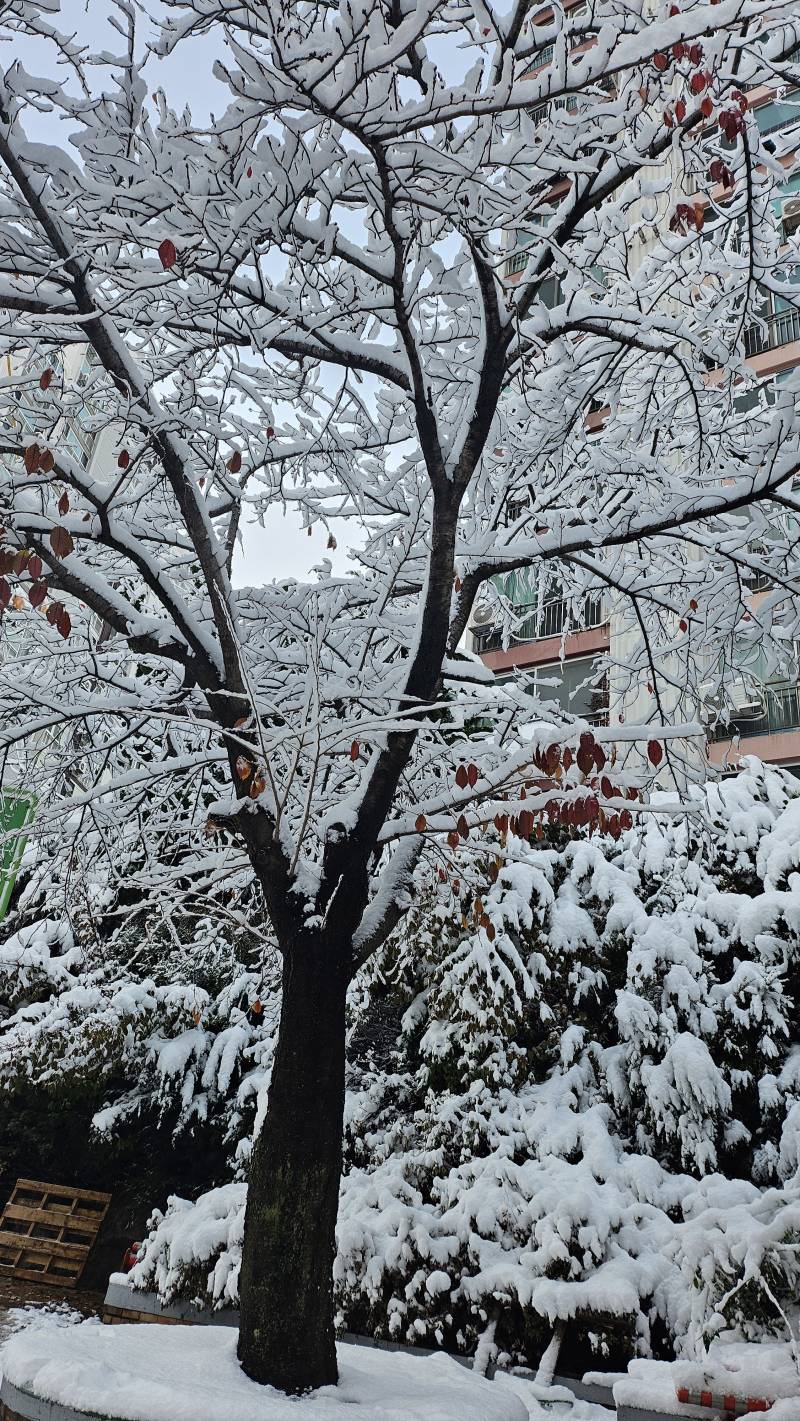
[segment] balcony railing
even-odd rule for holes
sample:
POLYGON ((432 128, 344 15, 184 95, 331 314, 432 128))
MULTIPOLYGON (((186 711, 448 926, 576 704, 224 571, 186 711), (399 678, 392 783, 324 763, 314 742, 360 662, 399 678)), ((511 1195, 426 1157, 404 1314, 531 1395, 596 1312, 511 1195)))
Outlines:
MULTIPOLYGON (((555 599, 545 602, 539 608, 514 607, 513 612, 515 623, 509 637, 510 644, 526 643, 559 635, 566 629, 575 632, 596 628, 603 625, 607 620, 600 597, 586 597, 575 613, 571 611, 571 605, 566 599, 555 599)), ((495 625, 473 630, 474 650, 478 654, 501 648, 503 644, 503 633, 501 627, 495 625)))
POLYGON ((800 729, 800 684, 788 686, 766 686, 763 693, 763 714, 751 717, 739 716, 731 719, 728 723, 715 726, 711 734, 711 739, 716 742, 729 740, 737 736, 745 738, 769 735, 792 729, 800 729))
POLYGON ((753 325, 745 331, 745 355, 751 357, 766 350, 775 349, 794 341, 800 340, 800 311, 794 309, 771 315, 758 325, 753 325))

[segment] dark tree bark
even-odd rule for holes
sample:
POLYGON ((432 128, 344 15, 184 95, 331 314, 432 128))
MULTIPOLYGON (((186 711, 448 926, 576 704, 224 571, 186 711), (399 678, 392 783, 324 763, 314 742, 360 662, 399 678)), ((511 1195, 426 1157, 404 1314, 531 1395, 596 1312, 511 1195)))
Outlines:
POLYGON ((284 954, 282 1011, 266 1117, 253 1149, 250 1166, 240 1289, 241 1308, 238 1356, 246 1373, 255 1380, 294 1393, 337 1382, 332 1275, 342 1158, 345 1058, 345 1005, 350 956, 334 942, 316 939, 295 944, 284 954))

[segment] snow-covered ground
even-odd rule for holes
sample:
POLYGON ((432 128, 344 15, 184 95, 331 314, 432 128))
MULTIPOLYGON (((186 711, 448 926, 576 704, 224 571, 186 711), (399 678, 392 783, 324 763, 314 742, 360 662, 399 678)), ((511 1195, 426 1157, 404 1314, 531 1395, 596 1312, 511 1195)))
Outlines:
POLYGON ((339 1351, 340 1379, 338 1387, 320 1389, 299 1400, 257 1385, 243 1375, 236 1358, 236 1332, 227 1328, 161 1328, 144 1325, 105 1327, 93 1319, 72 1326, 67 1318, 41 1315, 7 1341, 0 1355, 0 1367, 10 1383, 25 1389, 33 1386, 37 1395, 77 1408, 134 1421, 292 1421, 354 1421, 360 1410, 366 1421, 530 1421, 539 1421, 563 1415, 571 1421, 608 1421, 609 1412, 588 1403, 576 1402, 563 1388, 540 1388, 521 1378, 503 1376, 489 1382, 443 1354, 424 1357, 341 1344, 339 1351))

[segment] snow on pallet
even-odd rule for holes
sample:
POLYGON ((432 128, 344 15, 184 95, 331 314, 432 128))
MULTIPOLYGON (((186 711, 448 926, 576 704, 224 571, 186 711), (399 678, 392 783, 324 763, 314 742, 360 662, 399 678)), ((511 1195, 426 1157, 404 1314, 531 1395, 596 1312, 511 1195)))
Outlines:
POLYGON ((0 1218, 0 1276, 5 1273, 24 1280, 56 1282, 67 1288, 77 1285, 110 1203, 110 1194, 19 1178, 0 1218))

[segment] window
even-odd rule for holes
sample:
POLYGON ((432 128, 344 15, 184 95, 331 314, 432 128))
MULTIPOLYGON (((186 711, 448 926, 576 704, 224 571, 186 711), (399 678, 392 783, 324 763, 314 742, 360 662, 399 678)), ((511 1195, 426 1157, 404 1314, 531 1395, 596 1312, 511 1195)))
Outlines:
POLYGON ((578 658, 572 660, 547 664, 536 668, 531 675, 528 682, 530 689, 542 699, 553 701, 567 713, 584 718, 595 724, 608 723, 608 687, 605 675, 598 682, 596 674, 597 664, 593 658, 578 658))

